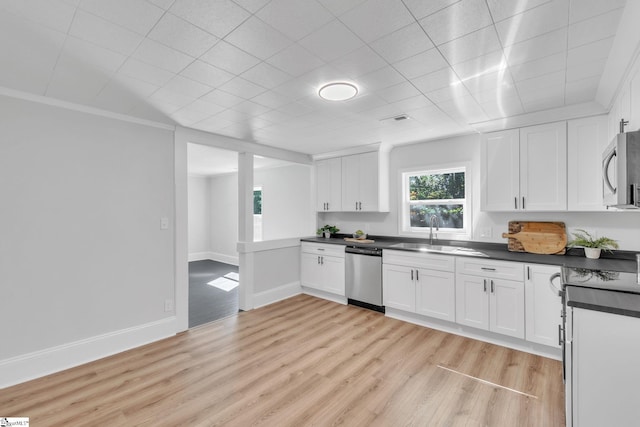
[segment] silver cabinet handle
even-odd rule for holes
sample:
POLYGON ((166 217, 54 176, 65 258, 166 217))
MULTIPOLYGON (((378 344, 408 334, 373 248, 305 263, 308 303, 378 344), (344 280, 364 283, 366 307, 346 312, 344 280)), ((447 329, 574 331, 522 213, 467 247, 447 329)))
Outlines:
POLYGON ((487 288, 487 279, 483 279, 483 290, 486 294, 487 288))
POLYGON ((322 256, 320 257, 321 261, 321 265, 325 264, 324 263, 324 257, 322 256))
POLYGON ((527 280, 530 280, 530 268, 531 267, 527 266, 527 280))
POLYGON ((317 263, 319 266, 320 262, 320 256, 318 256, 317 259, 317 263))
POLYGON ((411 269, 411 279, 413 282, 414 278, 414 271, 415 270, 411 269))
POLYGON ((613 187, 609 179, 608 172, 609 166, 614 156, 617 156, 615 148, 607 156, 603 163, 603 168, 602 172, 604 185, 607 187, 612 194, 616 194, 617 188, 613 187))
POLYGON ((490 280, 491 288, 491 293, 495 293, 494 290, 495 292, 494 285, 494 281, 492 280, 490 280))
POLYGON ((419 270, 416 269, 416 281, 419 281, 419 270))
POLYGON ((522 209, 525 210, 525 198, 523 195, 522 200, 522 209))
POLYGON ((518 207, 518 202, 517 197, 514 197, 514 209, 516 209, 517 211, 518 207))
POLYGON ((362 203, 361 202, 357 202, 359 203, 359 210, 362 210, 362 203))
POLYGON ((562 346, 562 325, 559 324, 558 327, 558 345, 561 346, 562 346))
POLYGON ((329 206, 330 206, 329 202, 326 203, 327 207, 327 210, 329 210, 329 206))
POLYGON ((496 268, 485 267, 481 267, 481 270, 486 271, 492 271, 492 272, 496 271, 496 268))

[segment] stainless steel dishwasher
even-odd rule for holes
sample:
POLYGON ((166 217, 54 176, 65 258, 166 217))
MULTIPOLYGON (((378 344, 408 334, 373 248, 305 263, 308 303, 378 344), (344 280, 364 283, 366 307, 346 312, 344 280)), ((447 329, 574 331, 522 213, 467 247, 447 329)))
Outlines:
POLYGON ((347 246, 345 250, 346 255, 346 275, 345 279, 346 283, 346 295, 348 299, 348 303, 384 313, 385 311, 382 300, 382 249, 376 248, 364 248, 353 246, 347 246))

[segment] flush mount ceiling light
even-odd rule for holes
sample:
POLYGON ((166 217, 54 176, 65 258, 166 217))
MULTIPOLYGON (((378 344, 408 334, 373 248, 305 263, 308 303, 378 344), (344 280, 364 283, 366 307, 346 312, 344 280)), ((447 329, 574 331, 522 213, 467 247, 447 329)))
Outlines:
POLYGON ((358 92, 358 88, 353 84, 345 82, 332 82, 334 83, 329 83, 321 87, 318 91, 319 96, 325 100, 334 101, 342 101, 350 99, 356 96, 358 92))

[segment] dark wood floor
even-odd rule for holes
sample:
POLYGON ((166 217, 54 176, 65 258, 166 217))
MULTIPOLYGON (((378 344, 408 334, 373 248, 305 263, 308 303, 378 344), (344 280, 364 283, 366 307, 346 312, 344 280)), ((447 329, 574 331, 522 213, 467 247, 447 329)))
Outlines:
POLYGON ((313 426, 560 426, 564 424, 563 397, 560 362, 387 318, 378 313, 351 306, 346 306, 300 294, 290 299, 201 326, 174 337, 59 373, 0 391, 0 413, 4 416, 28 416, 33 426, 93 426, 102 425, 133 426, 313 426))
POLYGON ((190 328, 220 319, 237 313, 239 308, 239 296, 237 287, 229 292, 207 285, 208 282, 225 275, 230 272, 238 272, 238 267, 232 265, 210 260, 202 260, 200 261, 194 261, 189 263, 189 326, 190 328))

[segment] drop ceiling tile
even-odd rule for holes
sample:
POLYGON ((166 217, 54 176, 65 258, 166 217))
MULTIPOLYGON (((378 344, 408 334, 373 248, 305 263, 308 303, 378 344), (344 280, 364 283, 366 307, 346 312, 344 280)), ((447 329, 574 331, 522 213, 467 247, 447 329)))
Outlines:
POLYGON ((502 51, 498 51, 467 61, 451 66, 463 83, 465 80, 496 72, 506 68, 506 61, 502 51))
POLYGON ((604 70, 606 63, 606 59, 602 58, 591 62, 585 63, 575 67, 571 67, 567 68, 566 73, 566 79, 567 83, 585 79, 588 78, 599 78, 602 74, 604 70))
POLYGON ((160 108, 145 101, 143 101, 128 112, 129 115, 140 118, 155 121, 161 123, 165 123, 171 125, 175 125, 175 122, 168 117, 168 113, 166 113, 160 108))
POLYGON ((600 40, 615 36, 619 24, 623 9, 615 9, 615 10, 577 23, 569 26, 568 41, 568 45, 569 49, 600 40))
POLYGON ((134 58, 128 58, 126 61, 118 71, 118 73, 127 76, 158 86, 162 86, 172 79, 176 74, 157 67, 138 60, 134 58))
POLYGON ((461 0, 431 0, 427 1, 423 0, 404 0, 404 3, 415 17, 416 19, 420 19, 437 12, 460 1, 461 0))
POLYGON ((246 100, 236 105, 231 108, 233 110, 244 114, 248 116, 258 116, 265 113, 271 109, 269 108, 251 101, 246 100))
POLYGON ((449 64, 456 64, 503 49, 493 26, 489 26, 459 38, 443 44, 438 47, 440 51, 449 64))
POLYGON ((219 40, 217 37, 170 13, 166 13, 148 35, 149 38, 170 47, 194 57, 198 57, 215 45, 219 40))
POLYGON ((278 108, 278 111, 282 112, 291 116, 292 117, 298 117, 307 114, 311 113, 314 109, 314 108, 306 104, 299 102, 293 102, 282 106, 278 108))
POLYGON ((330 62, 345 55, 350 52, 362 46, 364 43, 344 25, 339 20, 334 20, 325 26, 299 41, 299 44, 315 55, 327 62, 330 62))
POLYGON ((419 21, 435 45, 439 45, 483 28, 492 24, 491 16, 484 0, 463 0, 424 18, 419 21))
POLYGON ((162 111, 168 114, 172 113, 185 106, 195 101, 196 97, 184 95, 161 87, 148 98, 149 103, 150 103, 162 111))
POLYGON ((215 115, 215 117, 222 118, 222 119, 230 121, 234 123, 246 123, 251 116, 245 113, 231 109, 227 109, 215 115))
POLYGON ((219 130, 231 125, 233 122, 214 115, 214 116, 205 119, 199 122, 195 123, 190 126, 193 128, 210 132, 215 133, 219 130))
POLYGON ((386 60, 391 63, 397 62, 433 48, 434 46, 422 27, 418 24, 414 22, 385 36, 378 39, 371 44, 371 47, 386 60))
POLYGON ((70 36, 67 38, 63 49, 58 60, 58 64, 64 63, 66 68, 76 67, 87 70, 98 69, 112 73, 122 66, 126 59, 126 56, 110 50, 102 48, 86 41, 70 36))
POLYGON ((177 74, 172 80, 163 86, 164 90, 170 91, 194 98, 199 98, 212 90, 212 87, 195 81, 177 74))
POLYGON ((212 103, 203 99, 204 98, 199 98, 194 101, 186 106, 190 109, 199 111, 207 113, 210 115, 218 114, 219 113, 226 109, 225 107, 212 103))
POLYGON ((203 96, 199 99, 204 101, 213 103, 226 108, 230 108, 245 100, 240 97, 224 91, 219 89, 214 89, 214 90, 203 96))
POLYGON ((514 88, 514 83, 510 75, 507 70, 501 70, 496 72, 484 74, 472 78, 466 79, 463 83, 469 91, 479 102, 484 102, 488 100, 486 98, 478 99, 478 95, 490 93, 495 95, 504 91, 508 91, 514 88))
POLYGON ((72 102, 83 104, 91 104, 103 88, 109 81, 109 76, 106 74, 97 70, 89 70, 70 64, 66 62, 62 63, 58 62, 53 73, 45 95, 50 97, 72 102))
POLYGON ((430 101, 436 104, 458 98, 462 99, 467 97, 471 97, 471 95, 467 89, 463 84, 456 84, 448 86, 426 93, 425 95, 430 101))
POLYGON ((345 105, 345 109, 352 112, 357 113, 364 111, 371 110, 382 106, 388 103, 373 93, 368 94, 359 95, 355 98, 346 102, 345 105))
POLYGON ((117 112, 129 111, 134 107, 142 102, 156 91, 158 90, 158 86, 153 85, 130 77, 122 76, 113 79, 101 90, 93 104, 97 107, 117 112))
POLYGON ((174 4, 170 7, 170 12, 203 29, 219 38, 223 38, 248 18, 250 17, 250 13, 230 0, 217 0, 213 1, 205 0, 176 0, 174 4))
POLYGON ((543 90, 550 87, 556 87, 564 85, 565 79, 565 70, 547 74, 537 77, 517 82, 516 85, 520 94, 524 95, 528 95, 537 91, 543 90))
POLYGON ((487 0, 488 5, 494 21, 498 22, 506 19, 549 2, 554 0, 537 0, 517 1, 487 0))
POLYGON ((362 75, 367 74, 387 66, 387 63, 374 51, 370 47, 365 45, 332 62, 331 66, 340 71, 350 78, 356 78, 362 75))
POLYGON ((11 88, 28 92, 44 95, 48 83, 59 55, 62 50, 66 36, 65 34, 24 20, 10 14, 0 13, 0 52, 2 52, 2 65, 0 69, 0 86, 11 88), (47 40, 47 43, 42 43, 42 40, 47 40))
POLYGON ((235 4, 236 3, 248 11, 252 13, 256 13, 257 12, 267 4, 271 0, 234 0, 235 4))
POLYGON ((126 55, 131 55, 142 41, 144 37, 137 33, 112 23, 104 19, 78 9, 68 34, 98 45, 120 53, 126 55))
POLYGON ((277 29, 292 40, 299 40, 314 31, 322 27, 335 17, 321 5, 314 0, 309 0, 302 2, 298 0, 272 0, 255 15, 271 26, 277 29))
POLYGON ((284 105, 292 102, 292 99, 284 95, 275 92, 270 90, 250 99, 254 102, 272 109, 275 109, 284 105))
POLYGON ((242 77, 267 89, 271 89, 280 85, 291 79, 291 76, 280 70, 264 62, 259 63, 259 64, 243 73, 242 77))
POLYGON ((145 39, 134 53, 133 57, 149 64, 163 69, 170 72, 177 73, 184 69, 189 64, 195 59, 187 55, 176 50, 149 39, 145 39))
POLYGON ((0 4, 0 11, 9 13, 16 16, 26 19, 36 24, 45 26, 54 30, 65 33, 68 31, 73 19, 76 8, 69 4, 56 0, 33 0, 29 1, 21 0, 3 0, 0 4))
POLYGON ((368 0, 353 9, 343 14, 340 18, 350 29, 366 42, 371 42, 393 32, 414 22, 414 19, 400 0, 368 0))
POLYGON ((375 94, 387 102, 391 103, 416 96, 421 95, 420 91, 419 91, 410 83, 405 81, 396 85, 380 90, 375 92, 375 94))
POLYGON ((499 99, 484 103, 480 103, 480 106, 490 119, 496 119, 509 117, 522 114, 524 113, 524 109, 520 101, 519 97, 511 97, 509 98, 499 99))
MULTIPOLYGON (((165 10, 168 10, 174 2, 176 0, 147 0, 149 1, 153 4, 165 10)), ((80 0, 75 0, 79 3, 80 0)))
POLYGON ((313 55, 301 46, 297 44, 293 44, 266 60, 267 63, 293 76, 299 76, 325 64, 321 59, 313 55))
POLYGON ((200 59, 212 65, 227 71, 236 75, 240 74, 259 63, 259 59, 224 41, 221 41, 200 57, 200 59))
POLYGON ((169 116, 175 121, 182 126, 188 127, 205 119, 213 115, 199 110, 191 109, 189 105, 186 106, 175 111, 169 116))
POLYGON ((475 100, 473 97, 463 97, 461 98, 455 98, 447 101, 439 102, 437 105, 441 110, 453 118, 459 120, 465 123, 475 123, 487 121, 488 117, 482 108, 475 100))
POLYGON ((510 66, 514 66, 552 55, 558 53, 565 53, 567 49, 567 29, 566 27, 525 41, 511 45, 504 49, 507 60, 510 66))
POLYGON ((619 8, 623 8, 628 0, 609 0, 605 1, 599 0, 581 0, 579 1, 572 1, 569 16, 569 23, 572 24, 619 8))
POLYGON ((290 115, 280 111, 276 110, 272 110, 258 116, 257 117, 265 120, 275 124, 285 123, 289 122, 294 119, 290 115))
POLYGON ((611 47, 613 43, 614 37, 609 37, 611 38, 601 40, 574 48, 569 50, 567 56, 567 67, 574 67, 600 59, 603 59, 608 57, 611 47))
POLYGON ((234 75, 228 72, 199 60, 196 60, 184 69, 180 74, 180 75, 212 87, 216 87, 221 85, 232 79, 234 75))
POLYGON ((558 93, 543 97, 537 97, 534 99, 523 99, 522 101, 525 112, 533 112, 557 108, 561 107, 565 105, 565 99, 562 88, 558 88, 558 93))
POLYGON ((538 7, 496 23, 496 28, 501 41, 505 47, 567 26, 569 3, 567 0, 556 0, 544 4, 538 7))
POLYGON ((573 104, 591 101, 595 99, 600 80, 599 76, 579 80, 566 83, 566 87, 565 100, 566 104, 573 104))
POLYGON ((514 98, 518 98, 519 94, 516 89, 515 85, 509 84, 503 84, 501 85, 494 83, 490 85, 494 87, 484 91, 480 90, 473 92, 469 91, 476 101, 480 104, 496 102, 499 100, 514 98))
POLYGON ((432 73, 412 79, 412 83, 424 94, 443 88, 448 87, 460 81, 451 68, 447 67, 432 73))
POLYGON ((361 4, 366 0, 317 0, 335 16, 339 16, 361 4))
POLYGON ((143 0, 110 0, 106 2, 102 0, 82 0, 79 7, 84 10, 142 35, 146 35, 150 31, 160 18, 164 12, 164 10, 150 3, 143 0))
POLYGON ((437 49, 431 49, 393 64, 394 68, 406 78, 411 79, 448 67, 449 65, 437 49))
POLYGON ((306 74, 289 81, 285 84, 274 88, 273 91, 279 94, 287 97, 293 101, 311 95, 316 95, 319 88, 314 77, 306 74))
POLYGON ((239 26, 228 35, 225 40, 235 46, 263 60, 272 56, 292 44, 292 41, 272 27, 255 17, 251 17, 239 26))
POLYGON ((371 91, 375 91, 386 88, 405 81, 404 77, 391 67, 388 66, 384 68, 362 76, 358 79, 358 83, 364 90, 371 91))
POLYGON ((237 77, 219 87, 224 91, 245 99, 250 99, 266 91, 266 89, 262 87, 240 77, 237 77))
POLYGON ((566 52, 562 52, 517 65, 509 68, 515 81, 519 81, 541 76, 546 74, 563 70, 566 68, 566 52))

